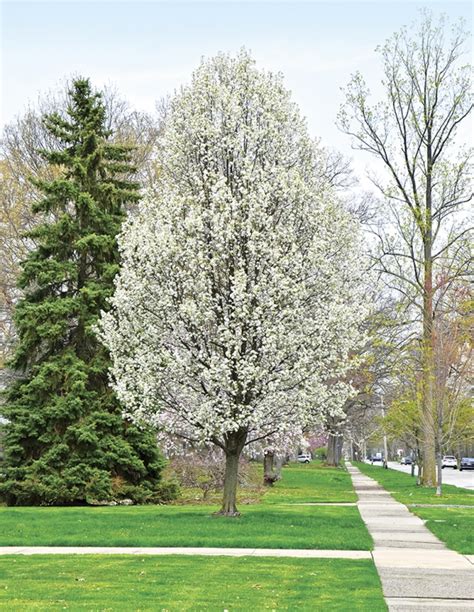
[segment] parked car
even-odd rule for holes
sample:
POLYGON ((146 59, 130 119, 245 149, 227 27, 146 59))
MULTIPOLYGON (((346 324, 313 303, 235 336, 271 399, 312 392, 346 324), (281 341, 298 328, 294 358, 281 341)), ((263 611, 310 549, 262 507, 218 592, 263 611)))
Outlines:
POLYGON ((374 462, 381 462, 383 461, 383 457, 382 453, 378 452, 374 454, 373 454, 371 458, 371 461, 374 462))
POLYGON ((297 456, 297 460, 299 463, 303 463, 307 464, 307 463, 311 462, 312 458, 310 453, 302 453, 297 456))
POLYGON ((460 471, 465 470, 471 469, 474 470, 474 457, 463 457, 465 458, 461 458, 460 465, 460 471))
POLYGON ((412 464, 412 460, 411 457, 407 456, 408 457, 402 457, 400 461, 400 464, 403 465, 410 465, 412 464))
POLYGON ((443 457, 442 462, 442 470, 446 467, 450 467, 454 469, 457 469, 457 460, 455 456, 449 456, 447 455, 443 457))

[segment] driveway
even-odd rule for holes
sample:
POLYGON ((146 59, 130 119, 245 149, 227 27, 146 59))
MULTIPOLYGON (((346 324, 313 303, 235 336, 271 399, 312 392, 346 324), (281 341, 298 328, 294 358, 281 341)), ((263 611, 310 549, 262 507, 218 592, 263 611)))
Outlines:
MULTIPOLYGON (((459 470, 455 470, 451 468, 443 468, 443 483, 474 490, 474 470, 460 472, 459 470)), ((411 466, 400 465, 399 463, 390 461, 388 463, 389 468, 410 474, 411 472, 411 466)))

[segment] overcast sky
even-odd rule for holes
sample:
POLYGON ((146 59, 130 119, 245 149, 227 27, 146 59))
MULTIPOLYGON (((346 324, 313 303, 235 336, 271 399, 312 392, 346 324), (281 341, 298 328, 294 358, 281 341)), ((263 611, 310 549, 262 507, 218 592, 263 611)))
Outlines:
MULTIPOLYGON (((444 12, 454 19, 464 17, 472 29, 472 2, 436 1, 427 2, 375 0, 368 2, 350 1, 308 2, 182 2, 82 1, 30 2, 2 0, 1 7, 2 68, 1 77, 1 123, 9 122, 42 92, 55 87, 70 74, 89 76, 97 87, 112 82, 137 109, 153 111, 156 101, 187 81, 202 56, 209 56, 221 51, 235 52, 242 46, 250 49, 260 67, 283 72, 286 81, 308 122, 312 135, 321 137, 324 143, 354 157, 347 137, 339 132, 334 124, 342 96, 341 89, 354 71, 360 70, 376 92, 381 73, 375 47, 403 25, 410 25, 422 7, 430 7, 435 14, 444 12)), ((361 173, 366 160, 358 154, 355 159, 356 170, 361 173)))

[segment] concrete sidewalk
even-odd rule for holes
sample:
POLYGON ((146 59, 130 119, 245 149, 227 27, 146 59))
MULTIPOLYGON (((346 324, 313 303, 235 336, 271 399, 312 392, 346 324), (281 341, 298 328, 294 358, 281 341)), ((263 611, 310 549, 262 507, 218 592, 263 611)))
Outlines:
POLYGON ((427 529, 421 519, 411 514, 405 505, 395 501, 391 495, 374 480, 362 474, 357 468, 349 464, 348 469, 359 498, 358 507, 361 515, 374 540, 373 558, 381 579, 384 594, 390 611, 405 612, 436 610, 474 610, 474 567, 469 556, 465 556, 450 550, 427 529))
POLYGON ((65 554, 88 554, 149 555, 191 555, 240 557, 244 556, 265 557, 321 558, 358 559, 372 559, 371 551, 349 550, 325 550, 303 549, 273 549, 257 548, 179 547, 95 547, 69 546, 65 547, 57 546, 52 547, 46 546, 1 546, 0 555, 33 555, 40 554, 44 555, 65 554))

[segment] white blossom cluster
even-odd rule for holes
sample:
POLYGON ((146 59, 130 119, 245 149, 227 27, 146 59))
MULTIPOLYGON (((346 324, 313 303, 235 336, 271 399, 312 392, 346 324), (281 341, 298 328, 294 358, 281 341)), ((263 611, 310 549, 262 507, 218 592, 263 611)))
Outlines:
POLYGON ((298 435, 306 424, 320 421, 326 413, 338 413, 352 389, 344 382, 351 355, 361 340, 359 326, 367 311, 360 288, 366 264, 360 254, 358 228, 338 204, 330 190, 314 172, 316 152, 305 125, 280 76, 258 71, 246 51, 233 58, 223 54, 202 63, 190 83, 173 100, 165 128, 160 180, 142 202, 137 213, 127 223, 120 238, 122 262, 110 311, 101 317, 101 337, 111 351, 113 385, 131 418, 155 422, 163 431, 202 443, 209 441, 224 447, 227 435, 238 430, 246 432, 246 444, 272 436, 298 435))

